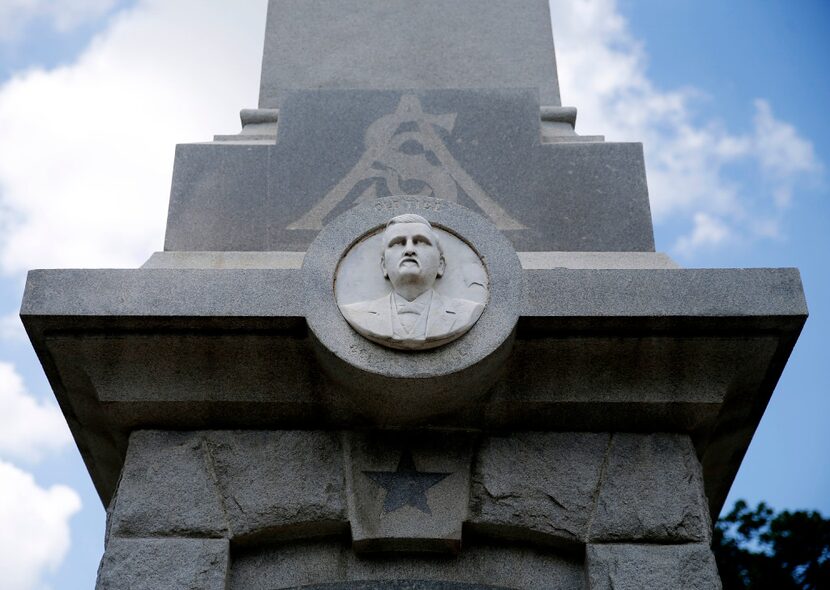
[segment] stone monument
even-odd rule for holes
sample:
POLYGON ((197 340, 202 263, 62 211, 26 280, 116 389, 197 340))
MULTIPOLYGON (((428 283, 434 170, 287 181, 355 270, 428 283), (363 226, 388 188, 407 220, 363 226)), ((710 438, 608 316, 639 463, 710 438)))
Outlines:
POLYGON ((98 589, 446 589, 712 589, 721 587, 710 548, 712 525, 808 313, 797 269, 683 269, 655 250, 641 145, 575 134, 576 109, 561 106, 546 0, 270 0, 268 11, 259 108, 241 111, 241 133, 177 148, 164 249, 131 270, 31 270, 20 314, 108 514, 105 552, 98 574, 98 589))

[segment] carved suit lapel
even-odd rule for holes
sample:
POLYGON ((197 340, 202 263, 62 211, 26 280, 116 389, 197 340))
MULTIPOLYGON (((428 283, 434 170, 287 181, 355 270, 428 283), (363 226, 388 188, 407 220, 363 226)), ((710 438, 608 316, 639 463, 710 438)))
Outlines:
POLYGON ((434 291, 430 307, 426 333, 426 337, 430 338, 443 335, 450 332, 457 319, 457 315, 455 311, 450 309, 445 298, 434 291))

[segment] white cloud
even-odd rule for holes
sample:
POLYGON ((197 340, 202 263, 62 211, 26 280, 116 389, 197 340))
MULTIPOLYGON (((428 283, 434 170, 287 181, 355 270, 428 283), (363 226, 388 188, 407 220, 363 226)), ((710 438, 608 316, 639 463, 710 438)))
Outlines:
MULTIPOLYGON (((10 274, 34 267, 136 266, 162 246, 175 142, 207 140, 214 133, 236 132, 238 109, 255 106, 266 0, 229 3, 223 0, 139 0, 133 8, 120 12, 74 64, 49 71, 35 70, 20 74, 0 88, 0 220, 0 271, 10 274)), ((552 9, 563 101, 580 108, 579 132, 605 134, 611 141, 642 141, 645 147, 653 214, 657 224, 685 219, 689 233, 677 241, 691 255, 697 245, 718 245, 694 238, 699 218, 716 219, 729 236, 750 239, 778 235, 778 222, 799 181, 820 168, 810 143, 790 125, 775 118, 768 102, 757 101, 753 133, 736 134, 715 118, 701 123, 693 107, 702 100, 702 92, 689 88, 661 90, 648 78, 644 48, 632 35, 614 0, 553 0, 552 9), (768 183, 758 195, 749 195, 731 168, 751 164, 768 183)))
POLYGON ((115 4, 115 0, 3 0, 0 4, 0 40, 14 40, 31 20, 44 19, 50 22, 58 31, 66 31, 87 21, 102 16, 115 4))
POLYGON ((647 76, 647 56, 641 44, 633 38, 615 0, 552 0, 551 7, 563 103, 579 107, 578 133, 587 134, 604 134, 612 141, 642 141, 645 150, 652 210, 656 224, 670 220, 685 219, 691 228, 688 234, 677 239, 673 251, 691 257, 698 248, 724 246, 732 239, 752 239, 779 235, 778 220, 792 197, 795 185, 822 169, 811 145, 794 127, 775 118, 768 101, 756 100, 753 133, 736 135, 715 118, 701 122, 693 107, 705 98, 700 91, 690 88, 667 90, 658 88, 647 76), (766 182, 761 195, 752 194, 756 189, 742 186, 730 167, 748 163, 756 167, 766 182))
POLYGON ((64 559, 70 546, 69 518, 81 509, 81 502, 77 493, 67 486, 55 485, 47 489, 41 488, 30 474, 0 459, 0 568, 3 590, 32 590, 37 588, 44 572, 57 569, 64 559))
POLYGON ((729 239, 730 230, 721 220, 706 213, 700 212, 694 215, 694 226, 690 235, 681 237, 678 241, 675 248, 680 254, 689 255, 699 248, 716 246, 729 239))
POLYGON ((21 342, 26 340, 26 333, 19 316, 18 312, 13 312, 0 317, 0 342, 4 341, 9 342, 21 342))
POLYGON ((45 453, 59 451, 70 442, 71 436, 65 421, 57 405, 53 403, 41 403, 34 399, 25 389, 22 378, 10 363, 0 362, 0 456, 31 461, 38 461, 45 453))
POLYGON ((755 134, 753 138, 753 145, 765 174, 774 187, 773 195, 777 204, 782 207, 787 206, 791 201, 793 189, 793 181, 801 175, 818 172, 822 168, 816 157, 812 144, 800 136, 794 127, 775 118, 767 101, 759 99, 755 101, 756 112, 754 121, 755 125, 755 134))
POLYGON ((136 266, 162 246, 175 143, 210 139, 212 134, 238 131, 238 109, 256 105, 266 0, 231 3, 221 0, 143 0, 130 10, 120 13, 74 64, 49 71, 35 70, 18 75, 0 89, 0 202, 0 269, 10 274, 34 267, 97 266, 136 266))

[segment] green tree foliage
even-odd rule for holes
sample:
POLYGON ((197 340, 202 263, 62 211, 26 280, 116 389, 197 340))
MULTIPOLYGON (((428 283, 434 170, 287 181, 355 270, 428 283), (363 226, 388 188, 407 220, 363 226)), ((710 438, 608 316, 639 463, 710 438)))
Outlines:
POLYGON ((741 499, 735 505, 729 514, 719 519, 715 527, 713 542, 713 548, 725 590, 830 590, 830 519, 824 519, 819 512, 798 511, 794 512, 784 511, 777 514, 763 502, 753 510, 741 499))

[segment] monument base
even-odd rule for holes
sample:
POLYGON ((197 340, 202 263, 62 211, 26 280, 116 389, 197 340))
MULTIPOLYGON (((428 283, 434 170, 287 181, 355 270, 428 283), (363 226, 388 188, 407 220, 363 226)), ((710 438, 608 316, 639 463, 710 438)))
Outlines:
POLYGON ((394 580, 417 580, 405 588, 620 589, 720 588, 710 547, 711 527, 700 466, 690 436, 677 434, 522 432, 498 435, 436 431, 357 434, 346 431, 134 431, 118 488, 110 507, 106 550, 99 575, 98 588, 188 588, 195 587, 227 590, 309 588, 394 588, 394 580), (436 554, 442 536, 458 555, 436 554), (372 538, 372 553, 361 552, 366 538, 372 538))

